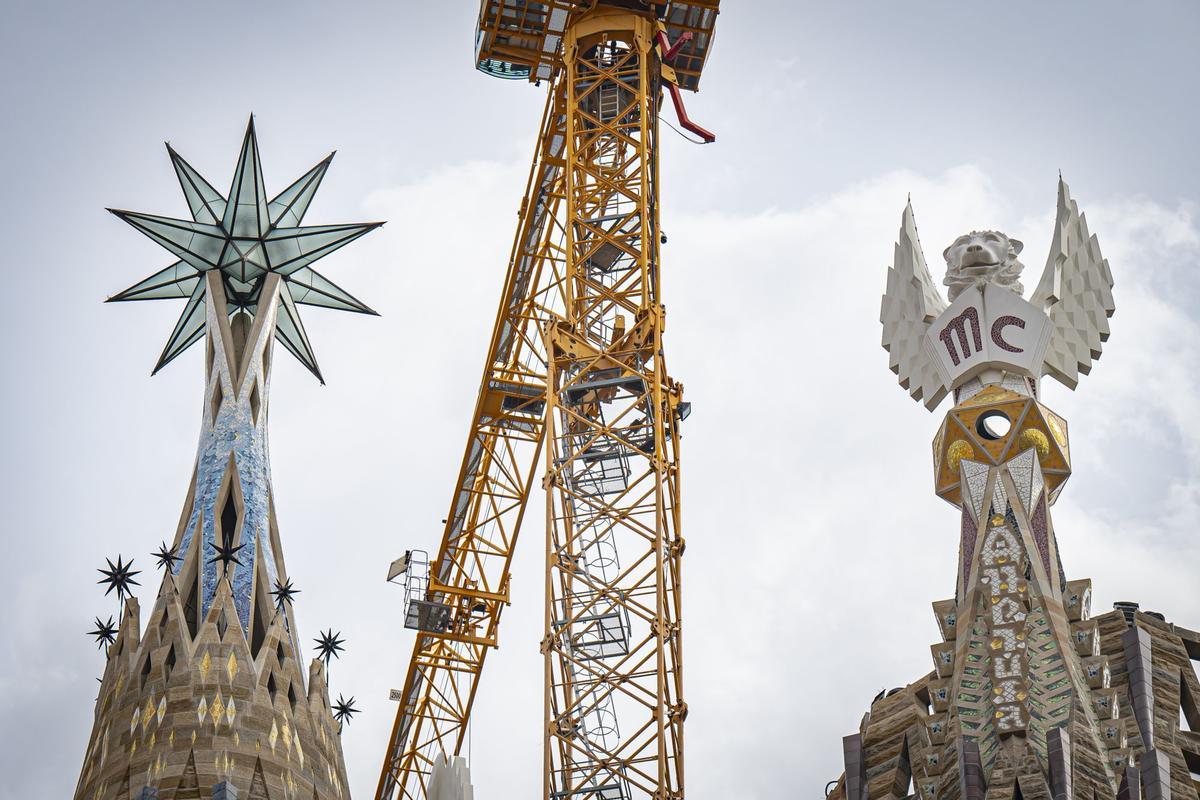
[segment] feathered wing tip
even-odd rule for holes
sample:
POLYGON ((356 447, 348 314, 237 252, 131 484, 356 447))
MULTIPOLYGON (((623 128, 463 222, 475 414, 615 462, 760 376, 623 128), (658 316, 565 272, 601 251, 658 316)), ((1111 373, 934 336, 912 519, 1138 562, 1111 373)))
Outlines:
POLYGON ((923 254, 910 201, 905 207, 894 251, 893 265, 887 272, 887 287, 882 300, 880 318, 883 327, 882 344, 889 354, 889 366, 897 375, 901 386, 907 390, 914 400, 921 401, 932 411, 948 392, 937 368, 927 356, 924 346, 924 338, 929 325, 946 307, 945 300, 934 283, 923 254))
POLYGON ((1112 290, 1114 283, 1109 264, 1101 253, 1097 237, 1089 233, 1086 218, 1070 195, 1069 188, 1060 173, 1055 230, 1045 268, 1029 302, 1047 313, 1054 327, 1044 361, 1044 372, 1072 389, 1076 388, 1080 374, 1089 374, 1094 361, 1099 359, 1110 332, 1109 319, 1116 310, 1112 290))

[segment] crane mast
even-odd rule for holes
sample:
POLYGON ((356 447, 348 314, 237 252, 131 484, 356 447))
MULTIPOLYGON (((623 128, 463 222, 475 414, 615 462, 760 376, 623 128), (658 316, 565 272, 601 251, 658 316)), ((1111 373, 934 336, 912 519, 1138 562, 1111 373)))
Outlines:
POLYGON ((405 625, 418 631, 387 750, 376 798, 425 798, 435 757, 460 752, 486 655, 498 642, 499 619, 509 600, 509 575, 514 545, 539 466, 546 495, 544 676, 545 704, 543 795, 546 800, 672 800, 683 797, 683 702, 680 612, 679 425, 689 410, 680 385, 669 377, 664 358, 658 207, 658 112, 665 84, 686 127, 699 132, 679 106, 678 87, 695 89, 707 54, 719 0, 679 3, 484 0, 480 19, 478 65, 486 73, 549 83, 546 107, 467 444, 438 552, 425 567, 419 555, 407 567, 405 625))
POLYGON ((545 655, 547 720, 545 798, 682 797, 682 723, 687 709, 681 699, 679 564, 683 541, 679 534, 677 432, 681 390, 667 374, 662 347, 663 310, 660 288, 656 139, 659 80, 652 19, 616 9, 600 9, 572 27, 563 46, 567 100, 566 202, 567 206, 566 318, 548 326, 549 376, 546 464, 547 512, 547 589, 545 655))

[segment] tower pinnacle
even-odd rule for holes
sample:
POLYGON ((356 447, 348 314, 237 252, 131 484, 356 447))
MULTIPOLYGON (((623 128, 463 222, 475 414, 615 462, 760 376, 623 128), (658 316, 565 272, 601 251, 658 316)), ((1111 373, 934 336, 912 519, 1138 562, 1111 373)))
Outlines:
POLYGON ((903 387, 932 411, 947 394, 954 401, 934 439, 934 491, 959 511, 959 544, 954 597, 933 603, 941 640, 931 646, 933 671, 906 686, 876 697, 857 732, 844 738, 845 772, 827 795, 832 800, 876 800, 914 796, 922 800, 1197 800, 1190 769, 1200 761, 1200 744, 1180 734, 1179 717, 1196 718, 1190 696, 1200 688, 1188 659, 1200 634, 1167 623, 1161 615, 1139 614, 1135 603, 1091 618, 1091 580, 1068 580, 1050 512, 1073 468, 1066 421, 1042 404, 1040 379, 1050 376, 1073 389, 1100 356, 1114 308, 1110 267, 1060 176, 1056 230, 1043 276, 1027 301, 1022 296, 1020 242, 997 231, 972 231, 946 248, 948 304, 934 286, 917 237, 911 206, 905 209, 882 307, 883 343, 903 387))
MULTIPOLYGON (((128 599, 115 630, 98 620, 93 636, 108 647, 94 725, 75 797, 79 800, 123 800, 147 787, 161 800, 216 796, 212 790, 257 800, 328 800, 347 796, 344 758, 326 684, 326 666, 318 658, 303 669, 291 597, 295 592, 284 563, 269 468, 267 410, 276 338, 318 378, 322 377, 296 306, 302 304, 374 314, 370 309, 311 268, 314 262, 382 223, 312 226, 300 224, 331 159, 324 159, 275 198, 267 200, 252 118, 245 136, 227 200, 167 145, 191 212, 190 220, 119 211, 113 212, 172 252, 179 260, 110 300, 188 298, 155 370, 203 338, 206 342, 201 430, 197 458, 182 518, 169 548, 165 540, 154 556, 164 575, 144 632, 137 599, 128 599)), ((130 563, 119 561, 104 572, 108 581, 130 578, 130 563)))

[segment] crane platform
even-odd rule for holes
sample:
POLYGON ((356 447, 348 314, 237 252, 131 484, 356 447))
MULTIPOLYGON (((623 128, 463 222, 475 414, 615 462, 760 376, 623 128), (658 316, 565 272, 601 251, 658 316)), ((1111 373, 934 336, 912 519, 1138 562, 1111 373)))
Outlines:
MULTIPOLYGON (((476 36, 476 63, 479 70, 494 77, 539 82, 550 78, 556 65, 560 63, 563 35, 574 17, 594 5, 586 0, 482 0, 476 36)), ((689 32, 692 37, 680 47, 672 64, 681 89, 696 91, 711 46, 720 0, 669 0, 663 3, 632 0, 623 3, 610 0, 605 4, 643 10, 652 6, 655 14, 665 27, 668 38, 673 42, 689 32)))

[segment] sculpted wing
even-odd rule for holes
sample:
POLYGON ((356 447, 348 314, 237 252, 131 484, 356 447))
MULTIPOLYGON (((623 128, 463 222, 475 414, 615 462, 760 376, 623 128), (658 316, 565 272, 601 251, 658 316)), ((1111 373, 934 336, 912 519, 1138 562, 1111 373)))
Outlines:
POLYGON ((1053 325, 1053 331, 1044 361, 1044 371, 1070 388, 1075 389, 1080 374, 1090 374, 1093 361, 1101 356, 1103 342, 1108 339, 1110 330, 1108 319, 1114 313, 1113 280, 1107 260, 1102 257, 1096 236, 1089 234, 1085 217, 1069 194, 1069 188, 1059 177, 1056 227, 1044 273, 1029 302, 1047 313, 1053 325))
POLYGON ((894 263, 888 272, 886 292, 883 297, 880 318, 883 328, 882 344, 889 354, 889 367, 898 375, 900 384, 915 400, 922 401, 932 411, 948 392, 934 364, 927 356, 924 347, 924 337, 929 326, 946 307, 946 303, 933 281, 922 253, 910 202, 905 208, 895 250, 894 263))

